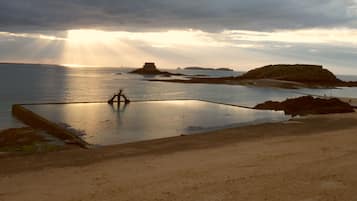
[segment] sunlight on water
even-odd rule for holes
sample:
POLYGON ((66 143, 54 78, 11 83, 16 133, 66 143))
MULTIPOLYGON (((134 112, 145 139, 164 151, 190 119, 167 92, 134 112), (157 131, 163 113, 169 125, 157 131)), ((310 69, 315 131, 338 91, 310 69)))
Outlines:
MULTIPOLYGON (((121 87, 132 100, 163 100, 186 99, 197 99, 246 106, 251 106, 269 100, 274 100, 278 101, 283 100, 289 97, 296 97, 306 93, 320 95, 351 97, 357 98, 357 88, 327 89, 311 89, 291 90, 225 85, 188 84, 153 82, 145 81, 146 77, 126 73, 132 69, 120 68, 69 68, 47 65, 27 65, 2 64, 0 68, 0 128, 19 127, 23 125, 11 117, 11 105, 17 103, 72 102, 89 101, 106 101, 121 87)), ((229 76, 237 76, 240 72, 220 71, 170 70, 174 72, 193 75, 198 74, 204 74, 210 77, 229 76)), ((347 79, 354 79, 350 77, 347 79)))
POLYGON ((148 102, 133 102, 127 105, 122 104, 119 108, 116 104, 112 106, 107 104, 76 104, 54 105, 32 105, 26 107, 57 123, 69 125, 74 128, 82 130, 87 134, 83 136, 83 139, 92 144, 109 145, 144 140, 153 139, 176 136, 183 134, 191 134, 219 129, 228 127, 244 125, 267 122, 273 122, 285 120, 290 116, 285 116, 283 112, 263 111, 254 110, 217 104, 199 101, 150 101, 148 102))

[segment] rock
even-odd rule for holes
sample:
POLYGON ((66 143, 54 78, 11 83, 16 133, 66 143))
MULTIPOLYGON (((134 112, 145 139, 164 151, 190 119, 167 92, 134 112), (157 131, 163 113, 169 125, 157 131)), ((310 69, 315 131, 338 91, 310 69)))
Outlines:
POLYGON ((0 149, 1 147, 10 146, 17 146, 30 145, 37 142, 46 142, 46 140, 38 131, 33 129, 29 127, 24 127, 22 128, 12 128, 1 131, 0 132, 0 149))
POLYGON ((349 113, 354 112, 354 108, 349 104, 342 101, 336 98, 327 99, 315 98, 311 96, 305 96, 301 97, 292 99, 288 99, 282 102, 270 101, 260 104, 256 105, 253 109, 274 110, 281 110, 285 112, 285 114, 294 116, 298 115, 319 114, 342 113, 349 113))

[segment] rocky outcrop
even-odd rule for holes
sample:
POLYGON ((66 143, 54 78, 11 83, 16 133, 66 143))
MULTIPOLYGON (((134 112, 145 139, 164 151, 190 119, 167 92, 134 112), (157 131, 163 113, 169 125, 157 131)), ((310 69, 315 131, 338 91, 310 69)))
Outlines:
POLYGON ((259 68, 249 71, 241 76, 239 77, 242 79, 273 79, 278 80, 291 81, 305 83, 317 83, 332 84, 330 85, 342 83, 342 81, 337 78, 333 73, 319 65, 308 65, 300 64, 290 65, 280 64, 278 65, 270 65, 259 68))
POLYGON ((13 128, 1 131, 0 132, 0 147, 15 146, 31 145, 32 144, 36 142, 44 142, 46 141, 44 137, 39 134, 39 132, 29 127, 24 127, 22 128, 13 128))
POLYGON ((253 109, 272 110, 280 110, 285 112, 286 114, 294 116, 298 115, 319 114, 342 113, 347 113, 354 112, 354 108, 349 104, 342 101, 336 98, 326 99, 318 98, 314 98, 311 96, 305 96, 301 97, 292 99, 288 99, 282 102, 270 101, 260 104, 256 105, 253 109))
POLYGON ((145 75, 158 75, 169 76, 173 75, 180 76, 184 74, 172 73, 158 70, 155 64, 156 63, 148 62, 146 63, 145 63, 143 67, 139 69, 137 69, 129 73, 145 75))
POLYGON ((157 69, 155 63, 151 63, 147 62, 148 63, 145 63, 143 67, 139 69, 137 69, 131 72, 131 73, 140 74, 150 74, 154 75, 157 74, 161 74, 162 72, 157 69))

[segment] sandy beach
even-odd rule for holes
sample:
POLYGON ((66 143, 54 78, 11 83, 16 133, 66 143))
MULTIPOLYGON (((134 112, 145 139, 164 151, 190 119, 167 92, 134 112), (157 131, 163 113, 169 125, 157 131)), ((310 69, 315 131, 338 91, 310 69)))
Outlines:
POLYGON ((71 201, 80 200, 205 200, 312 200, 357 200, 357 175, 356 171, 357 165, 357 134, 357 114, 336 114, 305 117, 282 123, 266 124, 225 130, 202 135, 179 137, 86 150, 75 148, 63 151, 12 157, 2 156, 0 160, 1 167, 0 176, 0 201, 51 200, 71 201))

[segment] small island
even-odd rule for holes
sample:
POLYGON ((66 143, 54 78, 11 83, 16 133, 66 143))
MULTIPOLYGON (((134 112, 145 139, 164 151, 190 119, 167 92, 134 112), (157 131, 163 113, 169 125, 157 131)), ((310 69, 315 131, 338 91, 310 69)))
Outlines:
POLYGON ((154 75, 171 76, 183 76, 183 74, 175 73, 165 72, 167 71, 162 71, 158 70, 154 62, 146 62, 143 67, 130 72, 130 73, 134 74, 147 75, 154 75))
POLYGON ((333 73, 319 65, 296 64, 292 65, 286 64, 280 64, 276 65, 270 65, 248 71, 248 72, 240 76, 234 77, 206 78, 194 77, 188 80, 173 79, 171 80, 164 80, 154 79, 149 81, 163 81, 167 82, 190 83, 217 84, 244 85, 262 87, 270 87, 294 89, 301 88, 323 88, 346 87, 353 87, 357 86, 357 82, 353 82, 343 81, 337 78, 333 73))
POLYGON ((219 71, 234 71, 233 69, 227 68, 216 68, 200 67, 186 67, 183 69, 188 70, 204 70, 219 71))

